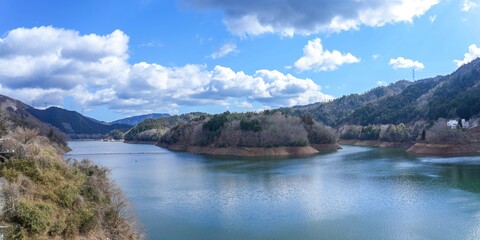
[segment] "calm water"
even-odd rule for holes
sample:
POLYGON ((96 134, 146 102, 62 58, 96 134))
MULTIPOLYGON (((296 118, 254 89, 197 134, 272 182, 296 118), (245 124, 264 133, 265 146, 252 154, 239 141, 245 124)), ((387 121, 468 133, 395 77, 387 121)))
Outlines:
POLYGON ((419 158, 406 154, 401 150, 346 146, 338 152, 308 157, 280 158, 247 158, 233 157, 223 158, 172 152, 155 146, 105 142, 69 142, 69 146, 74 150, 65 157, 79 159, 88 158, 97 163, 112 169, 112 176, 126 193, 132 203, 150 239, 480 239, 480 157, 457 157, 451 158, 423 157, 419 158))

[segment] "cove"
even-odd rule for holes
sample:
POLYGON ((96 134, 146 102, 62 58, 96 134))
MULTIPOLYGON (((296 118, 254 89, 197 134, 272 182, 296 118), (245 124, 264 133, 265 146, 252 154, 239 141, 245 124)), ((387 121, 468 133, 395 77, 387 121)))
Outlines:
POLYGON ((372 148, 343 145, 340 151, 311 156, 275 158, 216 157, 171 151, 151 145, 131 144, 117 142, 71 141, 68 145, 73 149, 64 158, 87 159, 112 169, 112 177, 126 194, 145 229, 148 239, 480 239, 480 156, 459 157, 419 157, 405 153, 403 149, 372 148))

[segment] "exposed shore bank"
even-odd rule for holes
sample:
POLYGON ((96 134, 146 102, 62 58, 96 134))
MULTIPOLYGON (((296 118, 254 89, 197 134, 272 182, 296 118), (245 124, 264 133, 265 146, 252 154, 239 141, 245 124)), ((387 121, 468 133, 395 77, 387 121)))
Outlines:
POLYGON ((158 143, 155 141, 123 141, 124 143, 131 144, 144 144, 151 145, 155 145, 158 143))
POLYGON ((463 155, 480 154, 480 143, 464 144, 435 144, 421 143, 417 143, 409 148, 407 152, 416 154, 425 155, 446 155, 450 156, 455 155, 463 155))
POLYGON ((223 148, 215 147, 190 146, 174 144, 158 144, 158 146, 167 148, 168 149, 176 151, 182 151, 199 154, 222 155, 245 156, 245 157, 266 156, 279 156, 302 155, 310 155, 317 154, 321 152, 330 151, 334 151, 340 148, 337 144, 317 144, 310 146, 288 147, 269 147, 271 148, 263 147, 227 147, 223 148))
POLYGON ((352 139, 344 140, 346 139, 342 139, 337 142, 340 144, 348 145, 363 146, 370 147, 391 148, 407 148, 411 147, 414 143, 396 142, 389 142, 373 140, 362 140, 352 139))

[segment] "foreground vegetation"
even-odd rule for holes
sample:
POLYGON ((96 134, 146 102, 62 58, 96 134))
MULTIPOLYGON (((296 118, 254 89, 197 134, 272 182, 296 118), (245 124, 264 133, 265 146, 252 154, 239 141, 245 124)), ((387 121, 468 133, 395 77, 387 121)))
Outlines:
POLYGON ((202 116, 188 122, 177 125, 164 134, 160 139, 160 144, 175 144, 193 146, 226 147, 255 147, 306 146, 310 144, 328 144, 336 142, 336 136, 334 130, 324 126, 315 121, 310 117, 297 117, 284 114, 279 111, 265 111, 261 113, 233 113, 227 112, 215 115, 202 116))
POLYGON ((7 239, 141 239, 135 228, 135 218, 121 190, 108 177, 108 170, 94 164, 87 160, 80 161, 70 160, 66 161, 62 158, 63 154, 63 149, 60 145, 52 143, 48 138, 38 135, 38 130, 19 127, 9 131, 0 121, 2 133, 7 134, 1 144, 0 149, 14 151, 5 162, 1 163, 0 168, 3 204, 1 219, 8 227, 4 233, 7 239))

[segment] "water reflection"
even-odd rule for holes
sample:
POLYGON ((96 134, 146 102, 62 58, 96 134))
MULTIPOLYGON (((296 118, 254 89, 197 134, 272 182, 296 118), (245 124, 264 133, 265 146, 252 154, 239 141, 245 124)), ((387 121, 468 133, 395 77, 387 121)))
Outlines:
POLYGON ((308 157, 265 158, 217 157, 174 152, 148 145, 129 145, 118 143, 107 145, 100 143, 76 143, 69 143, 74 150, 70 155, 85 154, 94 161, 114 169, 112 175, 133 203, 141 219, 145 223, 150 239, 383 239, 460 239, 478 236, 480 209, 479 193, 480 181, 480 164, 470 164, 479 159, 474 157, 453 158, 433 158, 412 156, 399 149, 383 149, 346 146, 341 151, 308 157), (151 152, 156 151, 164 154, 127 154, 101 155, 102 151, 130 153, 151 152))

